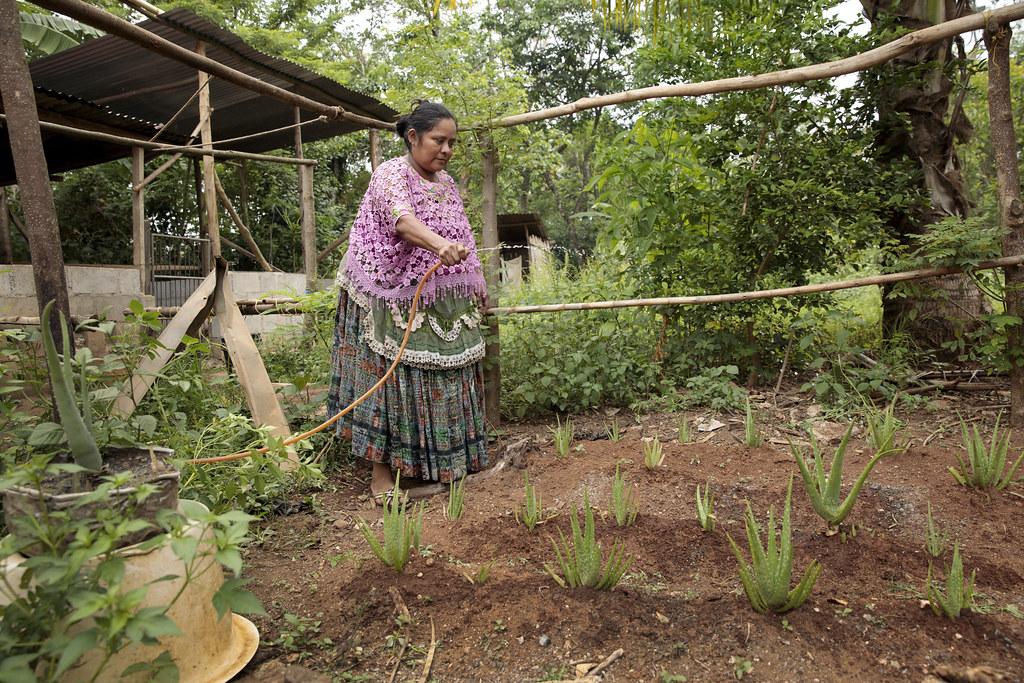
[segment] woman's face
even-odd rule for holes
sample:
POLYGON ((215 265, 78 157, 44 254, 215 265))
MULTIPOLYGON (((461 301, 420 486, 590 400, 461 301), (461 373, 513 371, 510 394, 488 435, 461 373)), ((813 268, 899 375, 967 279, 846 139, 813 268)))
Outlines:
POLYGON ((410 130, 408 135, 411 146, 410 152, 413 159, 419 167, 431 173, 435 173, 444 170, 453 153, 457 138, 457 129, 454 119, 446 118, 439 121, 428 131, 421 133, 415 130, 410 130))

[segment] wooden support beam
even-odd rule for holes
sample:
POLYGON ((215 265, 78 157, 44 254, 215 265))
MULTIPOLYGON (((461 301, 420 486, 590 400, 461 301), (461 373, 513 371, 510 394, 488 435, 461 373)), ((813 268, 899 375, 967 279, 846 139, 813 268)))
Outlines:
MULTIPOLYGON (((315 212, 315 203, 313 187, 313 167, 301 166, 298 169, 300 208, 300 216, 302 243, 304 271, 306 278, 306 292, 316 291, 317 287, 317 262, 315 212)), ((296 127, 294 135, 295 139, 295 158, 303 158, 303 149, 301 127, 296 127)), ((296 125, 301 123, 301 111, 297 106, 294 111, 296 125)))
POLYGON ((0 186, 0 257, 2 257, 4 263, 13 263, 13 251, 10 236, 10 222, 7 197, 6 192, 6 188, 0 186))
POLYGON ((132 148, 132 245, 133 265, 139 270, 140 284, 140 291, 147 293, 150 288, 149 253, 148 247, 149 243, 148 230, 145 214, 145 192, 143 184, 145 172, 145 151, 139 147, 132 148))
MULTIPOLYGON (((219 220, 217 204, 215 158, 206 154, 202 159, 203 197, 204 215, 206 222, 205 231, 210 241, 211 256, 215 259, 221 256, 221 246, 219 234, 219 220)), ((198 71, 199 93, 199 114, 202 124, 200 133, 203 149, 212 150, 212 110, 210 92, 212 85, 208 83, 210 75, 203 71, 198 71)), ((197 41, 196 52, 204 57, 206 50, 205 42, 197 41)))
MULTIPOLYGON (((193 181, 194 191, 195 195, 198 224, 202 230, 206 224, 204 206, 204 198, 202 190, 202 171, 200 161, 197 157, 192 159, 193 181)), ((204 274, 212 271, 213 263, 210 257, 209 242, 203 242, 200 246, 200 266, 204 274)))
MULTIPOLYGON (((19 9, 17 0, 0 0, 0 61, 0 97, 3 103, 12 158, 20 193, 21 208, 25 217, 38 307, 40 312, 48 302, 54 301, 57 310, 70 320, 69 297, 58 223, 42 140, 33 86, 20 36, 19 9)), ((59 315, 52 315, 51 328, 59 350, 70 353, 73 349, 62 349, 59 315)))
POLYGON ((214 175, 216 193, 225 209, 251 251, 245 252, 254 259, 265 272, 281 271, 270 264, 264 257, 250 230, 238 214, 225 191, 219 179, 219 174, 214 175))
POLYGON ((371 167, 371 171, 375 171, 381 162, 380 156, 379 133, 376 129, 369 129, 369 152, 371 167))
MULTIPOLYGON (((482 140, 483 156, 483 203, 482 207, 483 219, 482 242, 486 256, 484 260, 484 273, 487 284, 489 305, 498 305, 498 294, 501 260, 497 249, 499 245, 497 223, 497 178, 499 161, 496 147, 491 136, 487 134, 482 140)), ((500 404, 501 376, 500 357, 499 323, 496 317, 491 316, 487 320, 487 329, 488 341, 486 347, 484 366, 485 390, 485 408, 486 418, 493 428, 501 425, 500 404)))
MULTIPOLYGON (((1004 256, 1024 255, 1024 205, 1021 198, 1018 158, 1018 144, 1013 119, 1010 76, 1010 45, 1012 33, 1009 24, 990 23, 982 34, 988 53, 988 107, 990 123, 990 142, 995 161, 998 201, 1001 225, 1005 230, 1002 244, 1004 256)), ((1018 322, 1007 326, 1007 348, 1018 352, 1010 354, 1010 408, 1011 426, 1019 428, 1024 427, 1024 363, 1018 354, 1024 343, 1024 327, 1018 322)), ((1005 314, 1020 320, 1024 319, 1024 267, 1019 266, 1005 268, 1005 314)))

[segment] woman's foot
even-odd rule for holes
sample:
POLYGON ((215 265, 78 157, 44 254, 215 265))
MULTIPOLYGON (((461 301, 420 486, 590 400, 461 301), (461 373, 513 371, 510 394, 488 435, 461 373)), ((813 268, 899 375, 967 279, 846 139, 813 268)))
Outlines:
POLYGON ((390 467, 383 463, 374 462, 373 465, 370 488, 373 497, 377 504, 383 504, 384 499, 394 488, 394 479, 390 467))

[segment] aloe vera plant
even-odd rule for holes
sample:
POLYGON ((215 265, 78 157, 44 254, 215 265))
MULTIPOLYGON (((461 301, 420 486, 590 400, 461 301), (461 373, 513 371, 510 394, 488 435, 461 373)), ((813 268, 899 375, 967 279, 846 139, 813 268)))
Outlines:
POLYGON ((612 503, 612 511, 618 526, 629 526, 633 524, 638 514, 638 505, 636 499, 635 492, 629 488, 621 474, 619 465, 617 465, 615 475, 613 479, 611 495, 612 503))
POLYGON ((552 434, 556 451, 559 456, 564 458, 568 455, 574 434, 574 428, 571 419, 568 417, 565 423, 561 423, 560 418, 556 415, 557 426, 548 428, 552 434))
POLYGON ((659 439, 655 436, 649 441, 643 442, 644 460, 644 464, 646 468, 652 470, 661 466, 664 461, 663 447, 659 439))
POLYGON ((790 589, 793 557, 790 516, 792 488, 792 478, 789 479, 781 529, 776 540, 776 526, 773 509, 769 508, 767 530, 767 548, 761 543, 760 529, 748 501, 745 519, 745 528, 752 562, 748 564, 741 550, 728 533, 727 538, 739 565, 739 575, 746 594, 753 608, 760 613, 772 612, 783 613, 799 607, 806 601, 821 571, 821 565, 814 559, 807 568, 797 586, 790 589))
POLYGON ((870 443, 876 452, 888 452, 903 449, 896 446, 896 437, 901 426, 900 422, 895 416, 895 401, 889 403, 885 410, 879 410, 869 404, 865 406, 865 419, 870 443))
POLYGON ((590 587, 605 591, 615 587, 632 564, 633 559, 626 557, 620 545, 615 543, 607 559, 603 560, 602 546, 596 541, 593 510, 585 493, 584 498, 584 527, 581 531, 576 507, 570 519, 571 527, 571 538, 567 539, 559 529, 561 543, 552 540, 561 576, 546 562, 544 567, 548 574, 562 587, 590 587))
POLYGON ((61 422, 67 437, 68 445, 75 463, 88 470, 96 472, 102 468, 103 462, 98 446, 92 433, 90 396, 83 366, 81 382, 81 412, 74 396, 75 388, 73 372, 73 359, 68 351, 71 347, 67 323, 62 313, 59 313, 64 354, 62 358, 58 357, 50 326, 53 300, 44 307, 41 318, 42 343, 55 401, 61 422))
POLYGON ((972 572, 969 578, 965 580, 963 566, 957 542, 954 547, 951 565, 947 571, 946 585, 944 593, 932 583, 932 568, 930 562, 926 582, 926 591, 930 605, 935 614, 939 616, 944 615, 951 619, 957 618, 963 609, 972 609, 974 605, 974 590, 975 572, 972 572))
POLYGON ((932 514, 931 506, 929 501, 927 508, 926 550, 931 556, 936 558, 941 556, 945 552, 946 546, 946 535, 935 523, 932 514))
POLYGON ((450 482, 448 503, 444 509, 444 513, 447 518, 454 521, 460 519, 464 512, 464 496, 465 476, 457 483, 454 481, 450 482))
POLYGON ((714 502, 714 497, 710 491, 710 484, 706 483, 703 494, 702 494, 699 482, 696 488, 696 513, 697 519, 703 531, 708 532, 712 532, 715 527, 714 502))
POLYGON ((388 566, 398 572, 402 571, 407 563, 413 549, 419 549, 423 515, 423 504, 414 506, 413 511, 407 510, 407 502, 401 494, 400 483, 400 475, 396 475, 395 485, 391 496, 384 500, 382 520, 383 524, 383 542, 380 541, 364 520, 359 519, 359 530, 375 555, 388 566))
POLYGON ((852 424, 844 435, 837 449, 827 477, 824 470, 824 456, 812 432, 810 436, 812 457, 808 458, 802 449, 790 442, 790 450, 797 463, 806 490, 814 510, 820 516, 833 528, 841 524, 849 514, 855 503, 858 495, 874 467, 884 457, 896 452, 892 450, 877 451, 865 466, 851 488, 845 499, 840 501, 843 465, 845 454, 852 431, 852 424))
POLYGON ((684 416, 680 421, 677 429, 678 441, 682 444, 689 443, 691 440, 690 425, 688 419, 684 416))
POLYGON ((536 491, 535 487, 529 482, 528 475, 524 472, 524 503, 521 509, 517 508, 514 513, 517 521, 523 523, 531 532, 540 521, 542 516, 542 501, 540 493, 536 491))
POLYGON ((957 454, 958 468, 948 468, 951 474, 961 485, 985 489, 1003 490, 1012 482, 1024 459, 1024 451, 1005 473, 1010 435, 1008 431, 1000 434, 999 430, 1000 414, 997 418, 992 434, 991 444, 987 446, 976 425, 973 425, 970 434, 965 423, 961 419, 961 429, 964 448, 968 452, 966 461, 957 454))
POLYGON ((744 421, 744 444, 751 448, 759 447, 762 443, 762 439, 759 432, 755 415, 748 396, 746 401, 744 421))

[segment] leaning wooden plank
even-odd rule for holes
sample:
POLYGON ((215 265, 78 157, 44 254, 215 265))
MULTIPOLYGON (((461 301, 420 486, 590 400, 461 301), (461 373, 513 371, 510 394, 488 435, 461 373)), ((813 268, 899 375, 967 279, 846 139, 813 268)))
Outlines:
POLYGON ((124 417, 130 416, 144 397, 162 369, 170 359, 186 334, 194 336, 213 308, 218 281, 218 271, 215 270, 208 275, 181 307, 158 338, 157 353, 151 357, 143 359, 130 379, 123 386, 112 408, 112 415, 124 417))
MULTIPOLYGON (((290 436, 290 429, 262 359, 235 301, 230 282, 225 273, 224 282, 215 295, 215 308, 217 321, 237 377, 245 393, 250 412, 256 424, 270 427, 273 434, 282 438, 290 436)), ((293 448, 287 450, 291 467, 297 465, 298 457, 293 448)), ((223 263, 223 259, 218 259, 218 264, 223 263)), ((290 463, 284 463, 286 470, 290 463)))

